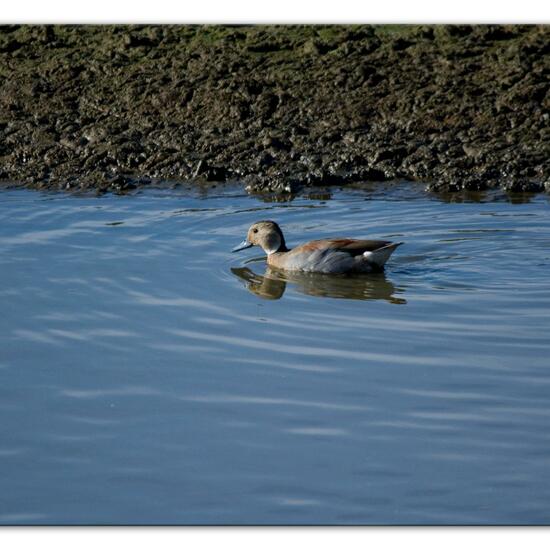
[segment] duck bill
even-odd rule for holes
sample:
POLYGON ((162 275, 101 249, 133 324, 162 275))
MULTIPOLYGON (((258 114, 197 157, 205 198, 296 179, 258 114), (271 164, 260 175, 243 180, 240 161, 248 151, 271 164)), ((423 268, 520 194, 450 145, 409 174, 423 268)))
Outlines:
POLYGON ((235 252, 249 248, 253 246, 253 244, 246 240, 245 240, 239 244, 239 245, 232 249, 232 252, 235 252))

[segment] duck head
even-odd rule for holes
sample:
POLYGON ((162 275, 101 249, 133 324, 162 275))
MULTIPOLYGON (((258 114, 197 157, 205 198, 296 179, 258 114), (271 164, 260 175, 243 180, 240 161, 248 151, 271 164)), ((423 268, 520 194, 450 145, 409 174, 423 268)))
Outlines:
POLYGON ((285 243, 284 237, 280 228, 276 222, 269 221, 260 221, 255 223, 249 228, 246 239, 231 251, 236 252, 254 246, 260 246, 268 255, 277 252, 284 252, 288 250, 285 243))

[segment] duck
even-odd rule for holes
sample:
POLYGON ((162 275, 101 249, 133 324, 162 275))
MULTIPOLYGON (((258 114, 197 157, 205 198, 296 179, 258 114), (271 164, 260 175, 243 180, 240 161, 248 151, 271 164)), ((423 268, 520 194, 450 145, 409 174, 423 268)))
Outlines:
POLYGON ((385 264, 397 247, 404 243, 381 240, 361 240, 342 237, 323 239, 310 241, 291 249, 287 247, 283 232, 276 222, 269 220, 262 220, 251 225, 247 233, 246 239, 234 248, 232 252, 240 251, 255 246, 260 246, 267 255, 267 265, 278 270, 331 274, 367 273, 383 271, 385 264))

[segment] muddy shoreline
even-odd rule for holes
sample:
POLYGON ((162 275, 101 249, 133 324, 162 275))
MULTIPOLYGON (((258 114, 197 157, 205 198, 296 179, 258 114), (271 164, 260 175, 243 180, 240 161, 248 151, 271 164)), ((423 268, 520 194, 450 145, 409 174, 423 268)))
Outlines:
POLYGON ((540 25, 362 26, 10 26, 0 26, 0 178, 34 188, 123 192, 159 180, 206 182, 242 182, 250 192, 288 193, 309 187, 403 180, 424 182, 431 191, 479 191, 498 188, 518 192, 550 191, 550 27, 540 25))

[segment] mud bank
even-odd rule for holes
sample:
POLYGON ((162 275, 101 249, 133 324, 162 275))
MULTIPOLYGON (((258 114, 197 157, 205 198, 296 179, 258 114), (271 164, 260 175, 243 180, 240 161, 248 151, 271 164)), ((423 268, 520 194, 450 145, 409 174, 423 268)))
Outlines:
POLYGON ((287 192, 310 186, 405 179, 426 182, 431 190, 480 190, 498 187, 514 191, 542 191, 550 188, 550 140, 549 121, 550 27, 546 26, 389 26, 2 26, 0 30, 0 178, 39 188, 88 189, 124 191, 154 180, 241 181, 253 192, 287 192))

